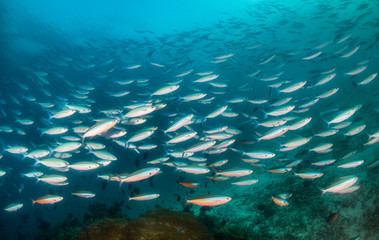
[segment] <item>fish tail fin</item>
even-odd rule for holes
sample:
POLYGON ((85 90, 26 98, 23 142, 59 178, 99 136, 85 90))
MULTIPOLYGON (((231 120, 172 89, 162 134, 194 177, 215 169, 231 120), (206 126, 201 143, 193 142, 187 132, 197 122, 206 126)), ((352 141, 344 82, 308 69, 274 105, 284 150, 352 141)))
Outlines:
POLYGON ((264 114, 263 118, 266 119, 267 117, 267 113, 261 108, 259 108, 262 112, 264 114))
POLYGON ((183 209, 184 207, 185 209, 188 204, 189 203, 188 196, 186 193, 184 197, 186 201, 185 202, 183 205, 183 209))
POLYGON ((36 158, 32 158, 35 160, 35 164, 34 162, 33 167, 36 167, 40 162, 40 160, 36 158))
POLYGON ((38 127, 37 126, 36 130, 41 132, 40 135, 41 138, 45 133, 43 130, 44 129, 42 129, 38 127))
POLYGON ((234 148, 228 148, 231 150, 238 153, 243 154, 244 152, 242 150, 234 148))
POLYGON ((253 124, 254 122, 254 129, 258 127, 259 126, 259 122, 255 119, 251 119, 250 123, 253 124))
POLYGON ((122 181, 121 177, 118 176, 120 184, 119 182, 119 188, 121 189, 122 188, 123 180, 122 181))
POLYGON ((327 125, 327 129, 331 128, 330 127, 330 122, 324 119, 323 120, 327 125))
POLYGON ((323 197, 326 192, 326 189, 322 188, 318 186, 317 187, 321 192, 322 190, 321 197, 323 197))

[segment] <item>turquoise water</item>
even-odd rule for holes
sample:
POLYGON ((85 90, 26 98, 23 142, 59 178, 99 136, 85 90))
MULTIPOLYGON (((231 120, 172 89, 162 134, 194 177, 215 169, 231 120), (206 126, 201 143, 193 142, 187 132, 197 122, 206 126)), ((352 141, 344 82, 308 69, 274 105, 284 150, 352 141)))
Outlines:
POLYGON ((378 181, 377 157, 378 119, 378 61, 379 18, 377 1, 116 1, 110 3, 101 1, 34 2, 17 0, 1 2, 1 40, 0 131, 2 152, 0 162, 0 206, 4 209, 11 203, 23 204, 17 211, 3 210, 0 219, 1 239, 33 239, 67 221, 79 227, 97 218, 110 217, 137 218, 151 209, 164 208, 176 211, 188 211, 199 217, 216 239, 377 239, 379 235, 377 215, 378 181), (102 144, 107 152, 115 156, 117 160, 105 163, 85 146, 92 141, 102 144), (125 122, 136 119, 127 115, 136 104, 155 107, 150 114, 139 114, 144 122, 137 125, 125 122), (143 180, 120 183, 133 173, 144 168, 159 168, 160 172, 143 180), (48 194, 64 197, 61 201, 49 205, 31 202, 48 194), (179 143, 166 143, 177 135, 186 132, 196 132, 195 137, 179 143), (158 193, 158 198, 142 201, 130 201, 129 197, 146 193, 158 193), (56 147, 68 141, 77 142, 81 147, 58 153, 56 147), (53 174, 66 178, 57 186, 44 182, 44 176, 53 174), (173 122, 191 114, 192 119, 173 131, 167 131, 173 122), (95 122, 114 121, 110 129, 94 130, 95 122), (132 140, 137 132, 153 127, 150 137, 132 140), (230 200, 214 207, 209 195, 217 195, 230 200), (202 142, 217 145, 196 151, 190 148, 202 142), (77 191, 88 191, 96 196, 89 198, 72 196, 77 191), (252 185, 238 186, 233 182, 258 179, 252 185), (43 157, 26 156, 36 150, 48 151, 43 157), (196 182, 200 187, 188 189, 179 182, 196 182), (74 114, 61 117, 54 114, 72 108, 74 114), (83 169, 76 170, 74 163, 87 161, 83 169), (53 157, 57 159, 46 166, 39 162, 53 157), (209 165, 225 158, 228 162, 221 166, 209 165), (273 157, 261 157, 260 151, 269 152, 273 157), (159 163, 148 162, 163 157, 169 158, 159 163), (60 127, 64 133, 54 133, 53 127, 60 127), (205 94, 189 100, 189 94, 205 94), (191 153, 204 160, 185 156, 191 153), (97 169, 87 170, 89 162, 97 169), (334 221, 329 218, 336 212, 338 216, 334 221), (197 200, 205 194, 207 202, 197 200), (226 107, 215 114, 210 114, 222 107, 226 107), (195 167, 192 172, 185 167, 195 167), (206 173, 193 172, 200 169, 206 173), (222 142, 224 147, 216 148, 222 142), (329 164, 319 162, 329 160, 329 164))

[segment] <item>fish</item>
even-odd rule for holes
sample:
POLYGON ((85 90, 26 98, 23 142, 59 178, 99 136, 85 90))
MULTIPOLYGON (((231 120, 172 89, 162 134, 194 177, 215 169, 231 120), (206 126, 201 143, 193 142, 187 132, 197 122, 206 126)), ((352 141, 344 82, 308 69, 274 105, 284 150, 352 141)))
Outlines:
POLYGON ((194 116, 193 114, 190 114, 185 116, 181 118, 180 118, 171 124, 171 125, 168 129, 164 131, 164 133, 173 132, 179 129, 184 126, 188 125, 191 121, 194 116))
POLYGON ((114 119, 108 119, 110 120, 105 120, 96 124, 88 129, 82 137, 82 142, 84 142, 84 139, 89 137, 93 137, 99 135, 100 135, 105 132, 114 127, 119 121, 114 119))
POLYGON ((218 116, 224 112, 228 107, 228 105, 226 105, 221 107, 220 107, 206 116, 205 117, 206 119, 213 118, 217 117, 218 116))
POLYGON ((312 119, 311 117, 307 117, 309 118, 305 118, 301 119, 298 121, 288 126, 288 130, 297 130, 307 125, 312 119))
POLYGON ((200 206, 217 206, 225 204, 231 201, 232 199, 231 197, 222 195, 202 195, 191 199, 187 199, 186 197, 186 205, 190 203, 193 204, 200 206))
POLYGON ((324 166, 329 165, 335 162, 337 160, 333 159, 328 159, 326 160, 322 160, 317 162, 313 162, 312 165, 319 166, 324 166))
POLYGON ((173 92, 177 90, 180 86, 181 85, 167 85, 169 86, 165 86, 160 88, 151 94, 151 96, 160 96, 168 94, 173 92))
POLYGON ((308 56, 302 58, 302 60, 311 60, 321 55, 322 53, 322 51, 318 51, 318 52, 312 54, 308 56))
POLYGON ((267 159, 275 157, 275 153, 269 152, 270 151, 258 150, 260 151, 247 152, 243 152, 243 155, 246 155, 250 157, 250 158, 263 159, 267 159))
POLYGON ((159 197, 160 195, 156 193, 152 193, 148 194, 141 194, 131 197, 129 197, 129 201, 134 200, 138 201, 142 201, 151 200, 159 197))
POLYGON ((289 202, 287 200, 272 196, 271 199, 272 197, 273 202, 277 205, 282 207, 290 205, 289 204, 289 202))
POLYGON ((296 91, 301 88, 308 82, 304 81, 301 81, 303 82, 299 82, 295 84, 289 86, 283 89, 279 90, 279 92, 286 93, 291 93, 296 91))
POLYGON ((210 172, 210 170, 209 168, 196 165, 192 165, 194 166, 177 166, 177 169, 183 171, 187 173, 198 174, 205 174, 210 172))
POLYGON ((269 131, 263 135, 264 136, 258 138, 258 142, 260 142, 262 140, 267 140, 276 138, 283 135, 284 134, 289 130, 289 126, 285 125, 281 126, 269 131))
POLYGON ((5 211, 10 212, 14 212, 20 210, 23 206, 23 204, 21 203, 10 203, 12 204, 8 204, 4 209, 5 211))
POLYGON ((279 116, 284 115, 292 111, 295 107, 295 105, 287 105, 277 108, 273 109, 266 113, 267 115, 272 116, 279 116))
POLYGON ((359 110, 362 106, 361 104, 360 104, 346 110, 340 112, 333 118, 329 121, 327 121, 328 125, 332 123, 339 123, 348 119, 352 116, 353 116, 354 113, 359 110))
POLYGON ((253 173, 253 170, 249 169, 230 169, 232 170, 228 170, 216 171, 216 175, 219 175, 227 177, 240 177, 249 175, 253 173))
POLYGON ((134 172, 123 177, 118 177, 120 182, 120 186, 121 186, 123 182, 134 182, 143 180, 151 177, 157 174, 160 170, 160 168, 144 168, 134 172))
POLYGON ((152 106, 141 106, 136 108, 135 108, 131 110, 123 116, 123 119, 128 118, 134 118, 143 116, 151 113, 155 111, 156 109, 156 107, 152 106))
MULTIPOLYGON (((324 84, 330 81, 334 78, 335 78, 336 74, 337 73, 330 73, 332 74, 328 75, 317 82, 314 86, 319 86, 324 84)), ((326 96, 322 97, 322 98, 326 98, 324 97, 326 96)))
POLYGON ((258 182, 258 179, 249 179, 247 180, 243 180, 231 183, 231 184, 239 186, 245 186, 254 184, 258 182))
POLYGON ((47 194, 49 195, 46 195, 35 200, 32 200, 33 206, 35 203, 42 204, 53 204, 59 202, 63 200, 63 197, 58 195, 53 195, 47 194))
POLYGON ((207 141, 199 143, 198 143, 190 147, 185 150, 183 151, 187 153, 192 153, 206 150, 210 148, 216 144, 216 141, 207 141))
POLYGON ((364 160, 353 160, 355 161, 346 162, 348 163, 341 164, 336 167, 340 168, 354 168, 358 166, 359 166, 364 163, 364 160))
POLYGON ((350 187, 355 184, 358 180, 358 177, 353 175, 349 176, 343 177, 341 179, 333 183, 327 187, 325 188, 319 188, 322 192, 322 197, 325 193, 329 192, 334 193, 341 191, 350 187))
POLYGON ((357 75, 362 72, 367 68, 367 65, 363 65, 358 67, 357 68, 352 70, 353 71, 347 72, 346 71, 345 75, 353 76, 357 75))
POLYGON ((23 154, 27 152, 28 150, 28 148, 23 146, 10 146, 12 147, 8 147, 4 149, 4 151, 14 154, 23 154))
POLYGON ((339 88, 334 88, 332 89, 327 91, 317 96, 317 98, 321 98, 322 99, 327 98, 333 95, 338 92, 339 88))
POLYGON ((95 197, 96 194, 93 193, 89 191, 75 191, 77 192, 72 192, 72 195, 83 198, 91 198, 95 197))
POLYGON ((178 183, 185 187, 190 188, 196 188, 200 186, 200 183, 196 182, 180 182, 178 183))
POLYGON ((64 109, 50 116, 52 117, 49 118, 54 119, 59 119, 66 118, 71 116, 78 111, 75 111, 77 110, 71 109, 67 108, 69 109, 64 109))
POLYGON ((96 169, 100 167, 100 164, 99 164, 95 162, 84 161, 80 161, 69 165, 69 168, 77 170, 84 171, 96 169))
POLYGON ((56 152, 61 153, 71 152, 76 150, 82 146, 82 143, 78 142, 65 142, 67 143, 63 143, 53 149, 52 152, 56 152))
POLYGON ((323 173, 321 172, 297 172, 299 173, 294 173, 295 175, 305 179, 312 179, 319 178, 323 176, 323 173))
POLYGON ((338 219, 339 213, 338 212, 336 213, 332 213, 329 217, 328 215, 327 221, 330 225, 331 224, 335 221, 336 221, 337 217, 338 219))
POLYGON ((205 76, 195 80, 195 81, 192 82, 196 83, 202 83, 211 81, 216 79, 220 76, 216 74, 211 74, 206 76, 205 76))
POLYGON ((377 75, 377 73, 374 73, 370 75, 363 80, 358 83, 357 85, 366 85, 373 81, 375 79, 377 75))

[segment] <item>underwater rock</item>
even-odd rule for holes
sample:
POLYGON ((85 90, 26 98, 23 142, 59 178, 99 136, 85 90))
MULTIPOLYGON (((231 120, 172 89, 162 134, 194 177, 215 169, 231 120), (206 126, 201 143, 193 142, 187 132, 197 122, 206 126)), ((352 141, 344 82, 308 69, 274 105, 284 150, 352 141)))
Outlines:
POLYGON ((174 212, 164 209, 156 209, 146 213, 139 218, 129 223, 125 232, 126 239, 137 240, 147 239, 162 240, 168 240, 166 239, 175 240, 209 240, 213 239, 208 231, 201 221, 191 214, 184 212, 174 212))
POLYGON ((90 224, 78 235, 77 240, 95 240, 99 239, 120 240, 169 240, 212 240, 213 238, 201 221, 191 214, 183 212, 174 212, 164 209, 156 209, 150 211, 129 223, 123 219, 113 219, 107 218, 90 224))
POLYGON ((126 239, 124 235, 123 236, 123 231, 126 227, 128 223, 127 221, 128 220, 115 218, 116 219, 107 218, 102 220, 96 221, 90 224, 78 234, 77 240, 102 240, 106 239, 111 240, 126 239))

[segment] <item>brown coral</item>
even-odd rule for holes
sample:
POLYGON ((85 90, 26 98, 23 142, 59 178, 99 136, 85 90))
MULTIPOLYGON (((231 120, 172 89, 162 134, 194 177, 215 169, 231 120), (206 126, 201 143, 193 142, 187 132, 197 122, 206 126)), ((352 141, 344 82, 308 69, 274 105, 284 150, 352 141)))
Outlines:
POLYGON ((123 235, 123 230, 127 225, 127 221, 123 219, 116 219, 107 218, 102 220, 94 222, 90 224, 81 232, 79 234, 77 238, 79 240, 105 240, 103 239, 112 240, 118 240, 125 239, 123 235))
POLYGON ((164 209, 155 209, 128 223, 126 220, 120 219, 107 219, 90 224, 85 230, 78 235, 78 240, 94 240, 101 239, 124 240, 205 240, 209 240, 213 239, 211 235, 202 223, 194 216, 188 213, 182 212, 174 212, 164 209))

